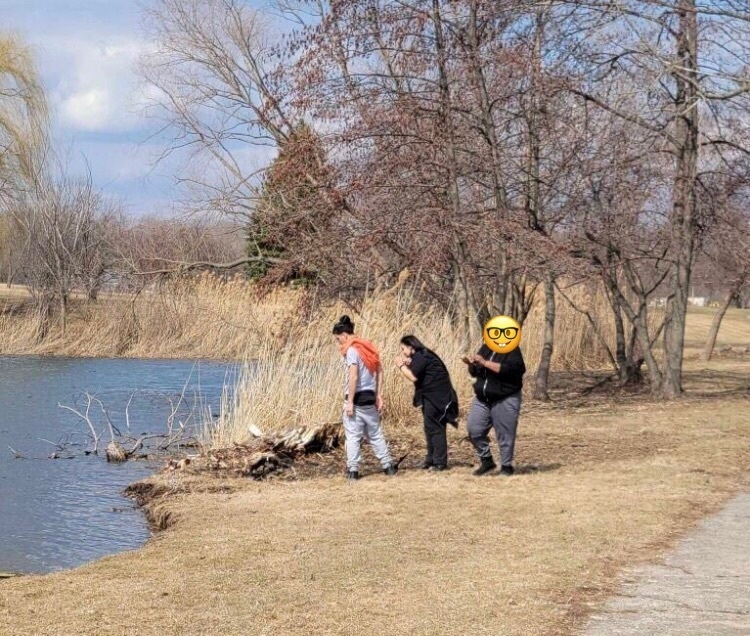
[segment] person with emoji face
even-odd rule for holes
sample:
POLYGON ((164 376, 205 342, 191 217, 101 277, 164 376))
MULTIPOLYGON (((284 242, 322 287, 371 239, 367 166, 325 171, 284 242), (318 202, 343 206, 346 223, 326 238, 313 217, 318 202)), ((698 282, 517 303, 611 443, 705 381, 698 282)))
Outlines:
POLYGON ((347 478, 351 480, 359 479, 359 467, 361 460, 361 441, 369 440, 373 452, 381 463, 384 473, 388 475, 396 475, 398 467, 389 451, 380 420, 380 414, 383 408, 382 385, 382 367, 379 354, 374 345, 367 340, 354 336, 354 324, 348 316, 342 316, 334 326, 332 332, 338 344, 347 370, 345 378, 343 419, 346 441, 347 465, 347 478))
POLYGON ((472 473, 476 476, 486 475, 497 467, 492 456, 488 434, 494 428, 500 451, 501 467, 498 475, 509 476, 514 474, 513 459, 517 427, 521 404, 521 394, 526 367, 519 346, 521 335, 520 325, 513 319, 507 316, 494 316, 484 327, 483 334, 484 344, 472 358, 465 357, 461 360, 466 364, 470 375, 475 378, 474 387, 475 397, 471 404, 467 425, 468 433, 480 463, 479 467, 472 473))

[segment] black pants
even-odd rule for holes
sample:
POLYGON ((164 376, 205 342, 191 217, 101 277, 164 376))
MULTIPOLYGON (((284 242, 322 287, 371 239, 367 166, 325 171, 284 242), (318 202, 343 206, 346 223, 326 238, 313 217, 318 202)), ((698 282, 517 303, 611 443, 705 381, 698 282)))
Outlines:
POLYGON ((427 446, 427 451, 425 462, 437 466, 447 466, 448 462, 448 456, 447 435, 446 430, 447 424, 443 418, 444 410, 437 408, 425 399, 422 406, 424 423, 424 429, 427 446))

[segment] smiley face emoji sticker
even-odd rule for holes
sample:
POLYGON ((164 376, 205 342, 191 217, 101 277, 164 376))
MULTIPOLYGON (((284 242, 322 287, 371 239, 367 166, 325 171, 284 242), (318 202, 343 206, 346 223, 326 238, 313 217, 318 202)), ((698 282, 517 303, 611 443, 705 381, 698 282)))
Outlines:
POLYGON ((515 349, 519 345, 521 338, 521 328, 517 321, 510 317, 503 315, 492 317, 485 325, 483 331, 483 338, 485 343, 493 352, 503 354, 509 353, 515 349))

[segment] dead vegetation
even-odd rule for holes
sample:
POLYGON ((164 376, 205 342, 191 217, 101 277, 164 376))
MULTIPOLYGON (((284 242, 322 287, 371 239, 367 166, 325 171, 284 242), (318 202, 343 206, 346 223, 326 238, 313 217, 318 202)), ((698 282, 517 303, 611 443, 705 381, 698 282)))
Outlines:
POLYGON ((260 479, 282 469, 291 467, 298 458, 313 454, 321 455, 339 447, 342 440, 342 429, 339 423, 327 423, 316 426, 295 428, 283 432, 257 433, 252 441, 244 444, 236 444, 226 447, 208 449, 203 453, 169 461, 165 471, 179 470, 193 473, 207 471, 213 471, 223 474, 260 479))
MULTIPOLYGON (((749 485, 750 439, 746 416, 750 394, 750 361, 743 358, 686 364, 687 399, 675 402, 657 402, 644 390, 614 391, 601 371, 572 372, 559 367, 553 378, 551 403, 526 402, 523 409, 517 449, 518 476, 508 480, 472 478, 473 454, 462 427, 449 433, 452 470, 432 475, 417 469, 424 444, 418 412, 410 406, 408 387, 388 379, 385 430, 394 454, 405 458, 396 479, 386 479, 366 450, 362 480, 352 485, 342 479, 343 452, 336 444, 337 424, 317 429, 310 424, 337 420, 341 367, 322 317, 306 334, 289 329, 275 335, 298 347, 268 347, 252 374, 272 384, 246 382, 204 437, 206 452, 128 489, 159 534, 141 550, 106 558, 69 572, 4 581, 0 587, 0 634, 10 636, 210 634, 220 636, 258 634, 444 634, 448 636, 493 632, 510 635, 570 636, 615 587, 620 570, 636 562, 657 558, 701 517, 715 510, 736 491, 749 485), (294 359, 299 374, 282 373, 294 359)), ((381 338, 384 351, 391 351, 401 330, 433 325, 432 336, 450 362, 461 347, 452 343, 448 326, 432 314, 417 315, 402 296, 395 311, 362 312, 363 331, 381 338)), ((267 335, 291 313, 288 305, 267 316, 267 335)), ((456 375, 466 407, 467 379, 456 375)))
POLYGON ((386 433, 398 449, 412 449, 396 479, 381 476, 374 461, 364 468, 365 478, 353 485, 341 478, 342 450, 300 455, 292 470, 276 471, 264 482, 235 476, 231 469, 218 472, 167 471, 129 489, 144 506, 154 527, 167 530, 140 550, 106 558, 72 571, 5 581, 0 586, 0 634, 11 636, 210 634, 220 636, 258 634, 443 634, 450 636, 490 632, 510 635, 567 636, 574 633, 617 583, 618 572, 626 565, 657 557, 701 517, 717 508, 737 489, 748 485, 746 468, 750 459, 750 433, 746 423, 748 365, 744 361, 712 378, 710 392, 700 384, 700 369, 691 370, 691 398, 670 404, 635 395, 617 402, 579 395, 582 384, 556 378, 555 390, 570 398, 552 405, 527 403, 520 424, 517 463, 520 475, 508 480, 470 476, 471 450, 461 439, 464 431, 449 431, 453 470, 431 475, 416 468, 423 443, 416 410, 405 421, 386 420, 386 433))
MULTIPOLYGON (((145 290, 136 295, 101 293, 97 302, 71 299, 66 333, 51 331, 44 340, 38 341, 30 304, 20 293, 4 300, 4 308, 0 312, 0 353, 111 357, 238 359, 255 358, 270 350, 275 351, 323 343, 329 345, 330 326, 343 311, 352 315, 359 328, 384 346, 405 330, 420 331, 425 337, 434 333, 435 346, 445 343, 449 349, 465 340, 465 332, 460 327, 443 325, 448 313, 419 303, 420 292, 411 288, 407 277, 396 287, 374 290, 357 310, 342 304, 311 314, 302 294, 293 288, 283 288, 261 297, 254 285, 238 278, 227 280, 207 274, 199 277, 169 281, 145 290)), ((555 368, 596 368, 606 364, 607 357, 588 327, 587 317, 564 305, 559 311, 556 332, 559 338, 553 363, 555 368)), ((614 331, 605 297, 583 288, 567 292, 600 321, 605 337, 613 341, 614 331)), ((524 352, 529 361, 536 361, 541 354, 544 313, 542 303, 536 303, 525 322, 524 352)))

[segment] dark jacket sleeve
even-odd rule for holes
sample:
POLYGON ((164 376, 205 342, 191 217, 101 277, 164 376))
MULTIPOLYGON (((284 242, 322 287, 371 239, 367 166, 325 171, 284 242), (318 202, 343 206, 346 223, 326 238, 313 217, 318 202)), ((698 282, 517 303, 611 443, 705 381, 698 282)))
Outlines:
POLYGON ((517 348, 510 353, 509 353, 501 363, 500 371, 498 375, 501 378, 517 378, 523 376, 526 370, 524 360, 519 348, 517 348))
POLYGON ((426 370, 428 361, 426 356, 422 351, 415 353, 409 365, 409 368, 418 381, 422 382, 426 370))
MULTIPOLYGON (((485 369, 474 363, 468 364, 468 371, 471 377, 478 378, 480 374, 480 370, 485 369)), ((490 350, 485 346, 487 345, 482 345, 477 352, 477 354, 486 357, 490 354, 486 352, 490 350)))

